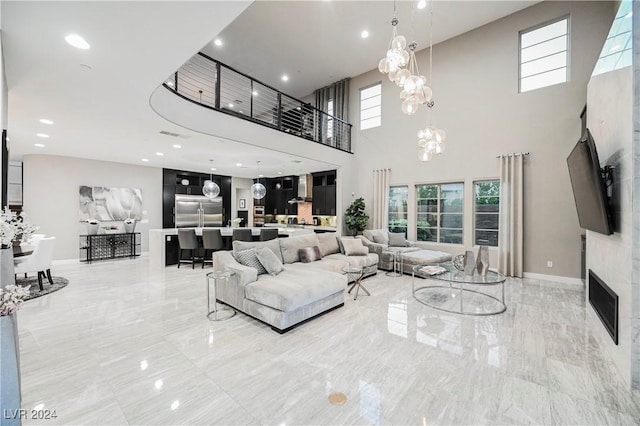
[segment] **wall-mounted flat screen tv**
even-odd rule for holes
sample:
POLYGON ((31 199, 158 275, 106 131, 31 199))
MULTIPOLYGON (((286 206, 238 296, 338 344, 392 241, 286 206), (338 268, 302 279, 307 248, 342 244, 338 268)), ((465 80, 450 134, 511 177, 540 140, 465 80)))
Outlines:
POLYGON ((613 230, 610 205, 605 183, 594 141, 590 132, 587 128, 582 136, 567 158, 568 167, 580 225, 583 228, 606 235, 612 234, 613 230))

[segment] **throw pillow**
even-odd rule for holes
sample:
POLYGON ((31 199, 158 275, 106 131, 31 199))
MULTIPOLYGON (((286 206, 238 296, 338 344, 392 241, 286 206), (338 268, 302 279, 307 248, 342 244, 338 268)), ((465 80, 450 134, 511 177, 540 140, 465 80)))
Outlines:
POLYGON ((270 275, 274 276, 284 270, 284 266, 278 257, 269 247, 263 247, 256 250, 256 255, 259 261, 266 271, 270 275))
POLYGON ((361 239, 351 239, 341 238, 341 242, 344 248, 345 253, 347 256, 356 255, 366 255, 369 253, 368 248, 363 245, 361 239))
POLYGON ((321 233, 316 235, 318 239, 320 251, 323 257, 329 255, 329 254, 340 253, 340 248, 338 243, 338 239, 335 232, 331 232, 329 233, 321 233))
POLYGON ((388 230, 384 229, 375 229, 377 230, 372 230, 373 242, 380 244, 382 244, 386 246, 389 245, 389 234, 388 230))
POLYGON ((311 234, 308 234, 279 239, 284 264, 289 264, 300 261, 299 250, 306 247, 319 246, 319 242, 315 233, 311 234))
POLYGON ((266 270, 260 262, 257 256, 256 248, 236 252, 235 255, 238 262, 243 265, 255 268, 259 275, 267 272, 266 270))
POLYGON ((312 247, 308 247, 299 249, 299 256, 302 263, 307 263, 316 261, 321 259, 322 257, 320 250, 318 246, 314 246, 312 247))
POLYGON ((406 239, 404 233, 391 233, 390 231, 389 236, 389 246, 396 247, 408 247, 409 243, 406 239))

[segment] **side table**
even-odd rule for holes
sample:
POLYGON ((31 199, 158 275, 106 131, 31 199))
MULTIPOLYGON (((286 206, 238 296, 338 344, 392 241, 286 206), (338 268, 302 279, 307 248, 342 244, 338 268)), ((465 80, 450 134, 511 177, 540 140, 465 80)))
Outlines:
POLYGON ((354 297, 356 301, 360 288, 369 296, 371 295, 367 289, 363 286, 361 282, 365 274, 371 272, 373 267, 377 271, 377 265, 371 267, 355 267, 347 266, 342 269, 349 279, 355 280, 352 282, 348 292, 350 295, 354 287, 356 289, 354 297))
POLYGON ((206 274, 207 307, 207 319, 214 321, 220 321, 228 319, 234 316, 236 312, 233 308, 223 305, 219 309, 218 305, 217 294, 217 281, 222 279, 227 280, 236 273, 232 271, 215 271, 206 274), (213 281, 214 297, 214 309, 211 311, 210 300, 210 287, 211 281, 213 281), (221 316, 218 316, 220 312, 221 316))
POLYGON ((385 275, 392 277, 399 277, 403 275, 403 264, 402 249, 394 248, 388 248, 385 252, 392 253, 393 257, 393 270, 385 273, 385 275))

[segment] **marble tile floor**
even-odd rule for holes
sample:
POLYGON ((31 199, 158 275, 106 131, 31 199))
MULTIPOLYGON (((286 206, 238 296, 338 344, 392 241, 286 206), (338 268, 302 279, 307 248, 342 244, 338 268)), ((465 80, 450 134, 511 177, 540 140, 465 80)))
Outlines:
POLYGON ((392 278, 381 273, 364 281, 373 296, 345 297, 345 306, 282 335, 240 313, 224 323, 206 320, 205 272, 212 270, 167 268, 164 272, 149 271, 147 258, 111 262, 55 266, 54 273, 69 279, 69 286, 58 292, 27 302, 19 314, 23 409, 56 410, 56 420, 28 419, 25 424, 417 424, 640 424, 640 395, 627 389, 603 349, 599 321, 586 309, 582 290, 562 284, 532 280, 509 280, 506 287, 507 312, 497 316, 471 317, 440 312, 420 304, 412 297, 410 276, 392 278), (328 402, 330 392, 343 392, 349 399, 340 407, 328 402))

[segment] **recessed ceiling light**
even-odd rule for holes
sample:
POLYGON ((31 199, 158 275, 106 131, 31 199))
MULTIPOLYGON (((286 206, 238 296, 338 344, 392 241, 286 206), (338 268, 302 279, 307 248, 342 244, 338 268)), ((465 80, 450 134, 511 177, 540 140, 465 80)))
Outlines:
POLYGON ((234 104, 233 103, 229 103, 228 106, 229 108, 233 108, 234 106, 234 104))
POLYGON ((264 177, 264 175, 262 174, 257 175, 260 177, 264 177))
POLYGON ((145 158, 142 158, 141 161, 145 162, 149 162, 149 159, 145 158))
POLYGON ((417 3, 417 8, 419 9, 423 9, 425 8, 427 3, 426 0, 419 0, 417 3))
POLYGON ((74 34, 70 34, 65 37, 65 41, 74 47, 85 50, 90 48, 90 46, 86 40, 82 37, 80 35, 74 34))
POLYGON ((289 80, 289 79, 288 75, 284 74, 284 76, 283 74, 281 78, 283 82, 284 80, 285 82, 289 80))
POLYGON ((279 175, 283 174, 283 172, 279 171, 276 173, 279 175))
POLYGON ((212 171, 216 171, 216 168, 212 167, 209 169, 212 171))
POLYGON ((242 167, 242 163, 236 163, 236 166, 241 167, 242 167))
POLYGON ((174 87, 174 82, 170 80, 169 80, 165 83, 170 87, 174 87))
POLYGON ((174 147, 172 148, 178 149, 182 148, 182 146, 178 144, 175 144, 171 146, 174 147))
POLYGON ((156 152, 155 155, 159 156, 163 156, 165 155, 161 152, 156 152))
POLYGON ((45 145, 40 143, 37 143, 33 145, 37 147, 41 148, 46 146, 45 145))
POLYGON ((37 136, 43 138, 49 138, 49 135, 47 134, 41 133, 37 133, 37 136))
POLYGON ((55 123, 51 120, 47 119, 40 119, 39 121, 44 124, 46 124, 51 125, 55 123))
POLYGON ((363 30, 361 33, 361 38, 363 38, 364 39, 369 37, 369 32, 367 30, 363 30))
POLYGON ((258 92, 254 90, 253 93, 252 91, 253 96, 258 96, 258 92))
POLYGON ((214 44, 219 47, 221 47, 223 44, 222 40, 218 38, 214 40, 214 44))

